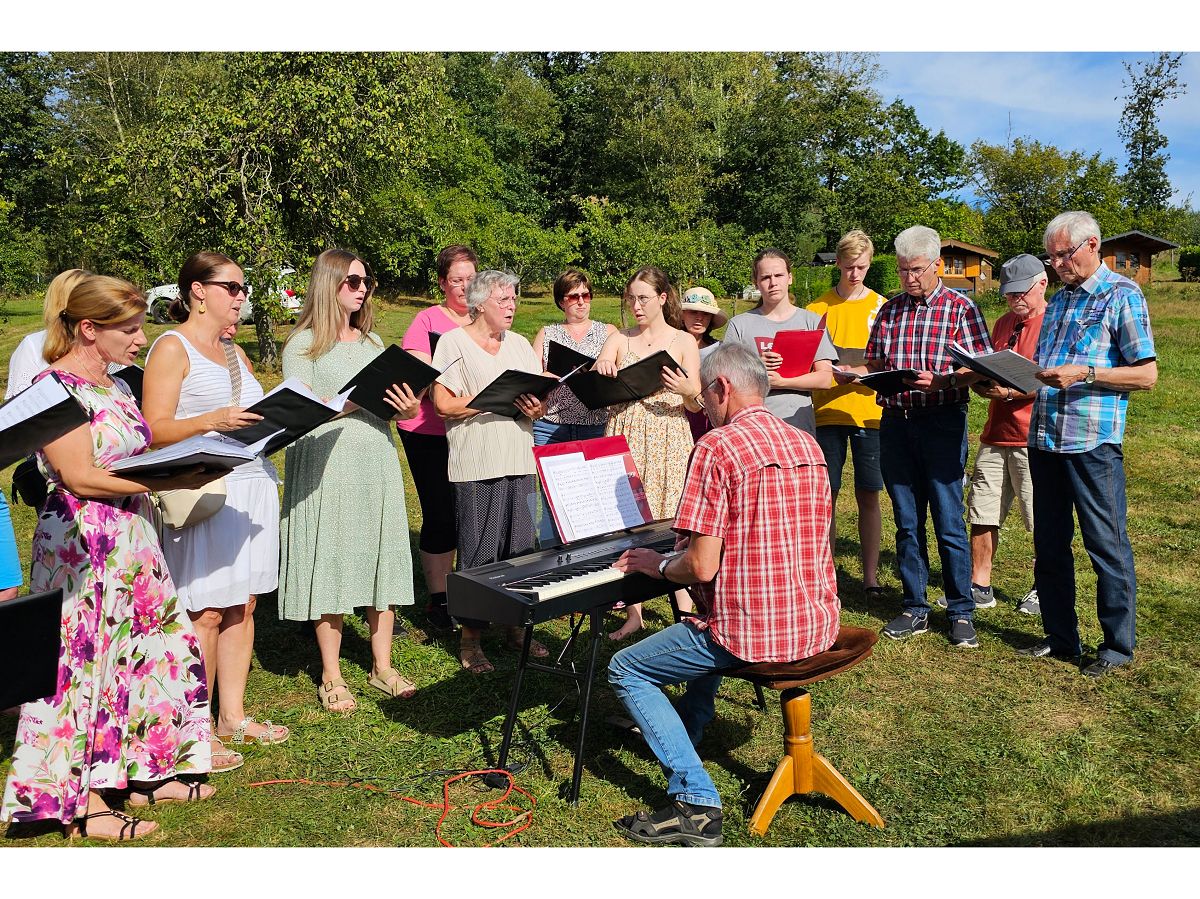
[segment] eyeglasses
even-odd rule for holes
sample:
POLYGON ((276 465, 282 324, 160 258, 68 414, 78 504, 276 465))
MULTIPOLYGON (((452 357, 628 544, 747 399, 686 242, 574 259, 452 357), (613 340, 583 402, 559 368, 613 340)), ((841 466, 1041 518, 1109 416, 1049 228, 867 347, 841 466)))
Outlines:
POLYGON ((352 291, 359 289, 360 285, 364 285, 369 293, 373 288, 375 284, 375 279, 370 276, 361 276, 357 274, 348 274, 343 281, 349 286, 352 291))
POLYGON ((1017 322, 1014 326, 1013 330, 1010 335, 1006 348, 1011 349, 1016 345, 1021 334, 1026 324, 1024 320, 1017 322))
POLYGON ((592 295, 590 291, 582 291, 565 294, 564 301, 573 302, 587 302, 591 300, 592 295))
POLYGON ((1086 239, 1070 250, 1048 255, 1052 264, 1059 263, 1064 263, 1070 260, 1080 248, 1088 243, 1091 238, 1084 238, 1086 239))
POLYGON ((200 282, 201 284, 219 286, 225 289, 231 296, 235 297, 240 293, 248 296, 248 285, 231 280, 226 281, 205 280, 200 282))
POLYGON ((935 259, 922 268, 897 268, 898 273, 901 278, 907 277, 918 278, 939 260, 935 259))
POLYGON ((703 388, 702 393, 712 391, 714 387, 720 380, 720 376, 716 377, 703 388))
POLYGON ((515 296, 510 295, 508 296, 498 297, 494 299, 496 306, 502 309, 505 308, 515 308, 517 304, 517 300, 515 296))
POLYGON ((625 298, 630 306, 636 304, 644 306, 655 300, 659 299, 658 295, 627 295, 625 298))

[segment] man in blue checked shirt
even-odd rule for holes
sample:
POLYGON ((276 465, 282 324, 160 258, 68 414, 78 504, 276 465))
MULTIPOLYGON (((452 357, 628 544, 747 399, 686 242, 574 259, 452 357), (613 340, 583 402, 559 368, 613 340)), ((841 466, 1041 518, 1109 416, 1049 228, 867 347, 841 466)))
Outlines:
POLYGON ((1045 640, 1018 652, 1029 657, 1053 657, 1079 663, 1082 653, 1075 604, 1075 574, 1071 545, 1074 532, 1073 509, 1077 511, 1080 530, 1097 577, 1097 612, 1103 635, 1095 660, 1081 670, 1085 676, 1100 677, 1131 661, 1135 642, 1136 585, 1133 556, 1126 525, 1126 500, 1122 445, 1129 391, 1151 389, 1157 381, 1156 357, 1145 298, 1136 283, 1111 271, 1100 259, 1100 229, 1090 213, 1075 211, 1056 216, 1045 229, 1044 244, 1051 264, 1065 285, 1049 301, 1035 358, 1043 370, 1037 377, 1046 385, 1037 392, 1029 432, 1029 463, 1034 486, 1035 581, 1038 586, 1045 640))

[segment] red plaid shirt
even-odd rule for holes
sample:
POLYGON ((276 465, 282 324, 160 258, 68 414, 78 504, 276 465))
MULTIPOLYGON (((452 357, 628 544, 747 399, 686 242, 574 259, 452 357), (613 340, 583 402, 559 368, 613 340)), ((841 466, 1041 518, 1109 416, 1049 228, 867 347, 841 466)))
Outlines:
POLYGON ((674 527, 677 531, 719 537, 724 541, 720 567, 714 580, 691 588, 716 643, 746 662, 802 660, 830 648, 838 632, 840 607, 828 533, 832 508, 824 455, 812 436, 781 421, 760 405, 738 411, 726 425, 706 433, 694 447, 674 527))
MULTIPOLYGON (((947 349, 949 344, 957 342, 973 353, 988 352, 992 350, 985 319, 976 305, 963 295, 948 288, 939 280, 937 288, 928 298, 920 300, 903 293, 891 298, 880 310, 874 322, 864 355, 866 362, 881 361, 887 369, 912 369, 944 374, 958 369, 947 349)), ((969 388, 959 387, 926 394, 919 390, 905 390, 887 398, 876 396, 879 405, 892 408, 917 408, 967 403, 970 396, 969 388)))

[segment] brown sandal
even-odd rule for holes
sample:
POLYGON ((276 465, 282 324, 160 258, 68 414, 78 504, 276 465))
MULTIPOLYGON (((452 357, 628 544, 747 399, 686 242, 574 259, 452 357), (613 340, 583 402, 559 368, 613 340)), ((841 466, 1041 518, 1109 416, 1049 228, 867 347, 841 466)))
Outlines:
POLYGON ((75 819, 67 829, 67 838, 72 839, 77 836, 87 839, 94 839, 112 842, 125 842, 145 837, 159 828, 156 822, 148 822, 115 810, 106 810, 83 815, 75 819), (102 817, 112 817, 122 822, 121 830, 116 835, 88 834, 87 822, 102 817), (143 828, 139 834, 139 827, 143 828))
POLYGON ((338 712, 346 714, 356 711, 357 703, 343 678, 326 682, 317 688, 318 698, 327 712, 338 712), (352 704, 347 708, 334 708, 333 706, 348 701, 352 704))
POLYGON ((371 676, 368 681, 369 685, 394 698, 408 699, 415 695, 417 691, 416 685, 410 680, 402 675, 394 669, 389 668, 383 670, 380 674, 371 676))
MULTIPOLYGON (((506 639, 506 645, 511 649, 520 652, 523 648, 525 629, 519 626, 507 628, 506 639)), ((549 650, 536 639, 531 639, 529 655, 536 658, 546 658, 549 654, 549 650)))
POLYGON ((459 657, 462 667, 474 674, 479 675, 493 672, 495 669, 482 650, 480 638, 473 638, 461 637, 459 657))
POLYGON ((203 801, 212 798, 216 792, 215 788, 196 781, 184 781, 177 778, 171 779, 178 782, 187 788, 187 796, 179 797, 160 797, 156 795, 157 790, 171 781, 165 781, 157 786, 148 788, 130 786, 129 791, 129 804, 134 807, 143 807, 161 804, 203 801), (143 801, 138 802, 134 801, 135 796, 143 801), (208 786, 208 793, 203 791, 208 786))

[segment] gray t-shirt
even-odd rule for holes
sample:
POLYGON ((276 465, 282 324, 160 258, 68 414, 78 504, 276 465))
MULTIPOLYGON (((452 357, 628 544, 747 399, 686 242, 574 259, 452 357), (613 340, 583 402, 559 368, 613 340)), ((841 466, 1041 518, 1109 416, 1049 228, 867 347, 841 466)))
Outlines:
MULTIPOLYGON (((769 320, 760 307, 737 315, 728 322, 723 340, 741 343, 758 354, 754 337, 774 337, 779 331, 796 330, 814 330, 821 321, 820 316, 798 307, 787 320, 780 322, 769 320)), ((770 391, 765 401, 766 408, 778 417, 797 428, 815 435, 815 418, 810 393, 803 391, 783 389, 770 391)), ((836 362, 839 358, 827 332, 821 339, 814 361, 827 360, 836 362)))

